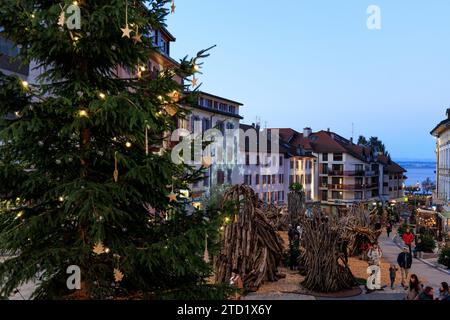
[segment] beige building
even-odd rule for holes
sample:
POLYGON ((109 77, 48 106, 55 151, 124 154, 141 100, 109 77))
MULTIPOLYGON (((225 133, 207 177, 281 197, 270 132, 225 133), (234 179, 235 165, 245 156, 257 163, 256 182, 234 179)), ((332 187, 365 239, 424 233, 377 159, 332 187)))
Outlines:
POLYGON ((437 159, 436 178, 437 186, 436 190, 434 194, 434 203, 439 204, 448 205, 450 198, 450 107, 446 112, 447 118, 440 123, 433 129, 431 133, 436 139, 436 153, 437 159))

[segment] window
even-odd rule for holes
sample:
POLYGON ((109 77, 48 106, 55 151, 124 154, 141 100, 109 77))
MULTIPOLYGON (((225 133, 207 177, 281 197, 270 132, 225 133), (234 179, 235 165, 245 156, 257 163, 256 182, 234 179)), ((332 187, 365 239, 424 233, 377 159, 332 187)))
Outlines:
POLYGON ((305 176, 306 179, 305 184, 311 184, 312 182, 312 176, 313 175, 309 174, 305 176))
POLYGON ((276 184, 276 175, 272 175, 272 184, 276 184))
POLYGON ((321 200, 323 201, 327 201, 328 199, 328 191, 324 190, 323 190, 321 194, 321 200))
POLYGON ((306 200, 312 200, 312 195, 311 191, 307 191, 306 196, 306 200))
POLYGON ((233 114, 236 114, 236 107, 234 106, 229 106, 229 112, 233 114))
POLYGON ((289 185, 292 185, 294 182, 294 176, 292 175, 290 175, 289 181, 289 185))
POLYGON ((322 153, 322 161, 327 162, 328 160, 328 153, 324 153, 323 155, 322 153))
POLYGON ((219 170, 218 172, 217 170, 217 184, 219 185, 223 185, 225 182, 225 175, 224 171, 219 170))
POLYGON ((267 181, 268 185, 271 185, 271 177, 269 174, 267 177, 268 183, 267 181))
POLYGON ((290 166, 291 170, 294 170, 295 164, 295 160, 291 160, 290 162, 290 166))
POLYGON ((357 174, 362 174, 364 171, 364 165, 362 164, 356 164, 355 166, 355 170, 357 174))
POLYGON ((245 163, 248 167, 250 164, 250 156, 251 155, 247 154, 246 154, 245 163))
POLYGON ((214 101, 214 109, 217 109, 215 110, 219 109, 219 103, 216 101, 214 101))
POLYGON ((283 184, 284 182, 284 175, 283 174, 279 174, 279 175, 278 179, 280 184, 283 184))
POLYGON ((244 175, 244 184, 247 185, 252 185, 252 175, 244 175))
POLYGON ((266 185, 267 183, 267 176, 265 175, 261 176, 263 177, 263 185, 266 185))
POLYGON ((283 156, 280 156, 279 159, 279 165, 280 167, 283 166, 284 163, 283 162, 284 158, 283 160, 283 156))
POLYGON ((328 187, 328 177, 321 177, 321 187, 325 188, 328 187))
POLYGON ((260 184, 260 175, 258 174, 256 174, 255 179, 255 184, 258 185, 260 184))
POLYGON ((363 193, 364 192, 358 191, 354 193, 355 197, 355 200, 362 200, 363 198, 363 193))
POLYGON ((355 180, 355 184, 356 186, 361 187, 364 183, 364 181, 362 177, 356 177, 355 180))
MULTIPOLYGON (((232 171, 233 173, 232 169, 228 169, 227 172, 227 183, 230 184, 232 183, 232 171)), ((250 183, 251 185, 251 181, 250 179, 250 183)))
POLYGON ((341 153, 337 153, 333 154, 333 161, 343 161, 343 154, 341 153))
POLYGON ((322 164, 321 167, 321 174, 328 174, 328 165, 326 164, 322 164))
POLYGON ((302 161, 300 160, 298 161, 297 170, 302 170, 302 161))
POLYGON ((341 200, 343 199, 343 192, 335 191, 333 191, 332 194, 332 199, 341 200))

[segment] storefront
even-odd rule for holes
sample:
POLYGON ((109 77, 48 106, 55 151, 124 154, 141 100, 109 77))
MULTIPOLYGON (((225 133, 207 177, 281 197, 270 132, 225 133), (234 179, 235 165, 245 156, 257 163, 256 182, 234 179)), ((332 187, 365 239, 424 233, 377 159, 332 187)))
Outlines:
POLYGON ((447 236, 445 237, 450 238, 450 209, 448 206, 444 206, 442 210, 442 211, 437 213, 438 221, 438 227, 442 236, 447 236))
POLYGON ((439 236, 440 231, 438 227, 438 223, 437 214, 435 211, 420 209, 418 209, 417 212, 416 223, 417 221, 417 232, 420 233, 427 232, 431 232, 435 237, 439 236))

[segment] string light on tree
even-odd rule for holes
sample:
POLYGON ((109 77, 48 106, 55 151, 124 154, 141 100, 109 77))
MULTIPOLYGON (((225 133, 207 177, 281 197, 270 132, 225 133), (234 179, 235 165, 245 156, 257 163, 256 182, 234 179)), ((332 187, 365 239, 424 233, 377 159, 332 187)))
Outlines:
POLYGON ((88 112, 85 110, 81 110, 78 112, 78 116, 83 118, 84 117, 88 117, 88 112))
POLYGON ((29 83, 27 81, 23 80, 21 83, 22 87, 26 89, 30 88, 29 87, 29 83))
POLYGON ((105 94, 101 92, 98 94, 98 95, 100 99, 104 100, 105 98, 106 100, 106 94, 105 94))

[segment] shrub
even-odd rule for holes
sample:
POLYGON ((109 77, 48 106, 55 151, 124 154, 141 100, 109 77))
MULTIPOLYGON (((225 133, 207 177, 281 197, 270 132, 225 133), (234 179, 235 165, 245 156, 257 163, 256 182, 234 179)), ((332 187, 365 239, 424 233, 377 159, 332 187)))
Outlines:
POLYGON ((292 191, 302 191, 303 189, 303 185, 299 183, 294 183, 292 184, 291 184, 289 188, 291 192, 292 191))
POLYGON ((438 259, 438 263, 443 265, 450 269, 450 246, 448 245, 446 245, 441 251, 441 252, 438 259))
POLYGON ((421 235, 422 244, 421 242, 422 251, 428 253, 432 253, 436 247, 436 242, 433 236, 429 234, 425 234, 421 235))

